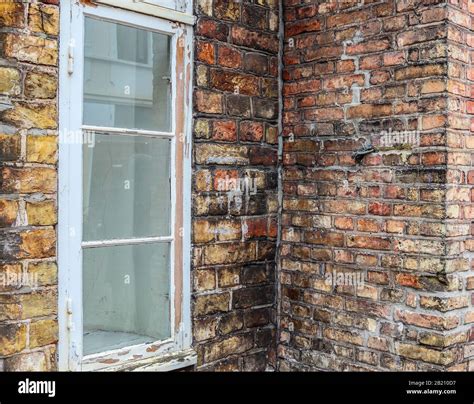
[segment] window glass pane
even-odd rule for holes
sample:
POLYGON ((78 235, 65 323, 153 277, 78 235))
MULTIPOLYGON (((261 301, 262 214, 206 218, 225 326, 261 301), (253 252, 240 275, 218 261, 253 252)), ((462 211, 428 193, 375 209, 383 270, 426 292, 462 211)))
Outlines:
POLYGON ((86 355, 124 347, 166 339, 170 337, 170 243, 158 243, 129 246, 121 246, 84 249, 83 255, 84 353, 86 355))
POLYGON ((118 59, 145 64, 149 62, 148 41, 149 35, 147 31, 141 30, 126 26, 121 25, 117 25, 117 43, 121 45, 117 47, 117 55, 118 59))
POLYGON ((86 241, 171 235, 170 219, 171 215, 171 199, 170 166, 171 140, 139 136, 111 135, 100 134, 95 136, 93 144, 85 144, 83 148, 83 240, 86 241))
POLYGON ((85 26, 84 104, 83 119, 84 124, 102 126, 171 132, 171 88, 169 79, 170 73, 170 36, 119 24, 86 17, 85 26))

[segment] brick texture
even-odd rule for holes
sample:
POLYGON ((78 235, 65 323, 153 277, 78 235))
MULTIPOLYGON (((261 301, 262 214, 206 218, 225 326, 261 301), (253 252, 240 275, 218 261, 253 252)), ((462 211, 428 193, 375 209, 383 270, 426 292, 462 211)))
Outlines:
POLYGON ((446 230, 447 240, 447 269, 451 272, 459 274, 460 292, 455 296, 427 299, 424 307, 434 307, 447 313, 459 308, 460 325, 458 329, 460 335, 467 334, 467 340, 459 339, 459 346, 457 364, 451 369, 463 371, 474 371, 474 295, 473 291, 474 247, 473 239, 474 231, 473 219, 474 183, 472 179, 474 158, 473 114, 474 64, 474 8, 471 0, 449 1, 448 8, 448 70, 447 89, 448 93, 447 154, 446 230))
POLYGON ((0 117, 0 350, 0 367, 6 371, 27 370, 56 370, 56 343, 58 339, 57 310, 56 226, 57 152, 57 98, 59 11, 58 5, 39 3, 4 2, 0 4, 0 95, 2 102, 0 117))
POLYGON ((282 292, 278 353, 279 370, 439 370, 452 369, 467 370, 472 363, 472 293, 466 290, 471 268, 471 186, 468 173, 472 165, 469 100, 471 96, 471 69, 472 19, 467 2, 424 1, 345 2, 306 2, 295 0, 285 2, 283 149, 283 203, 280 283, 282 292), (352 153, 370 142, 376 150, 356 161, 352 153))
POLYGON ((193 268, 194 302, 193 307, 194 341, 198 354, 198 370, 262 370, 275 367, 275 262, 278 219, 277 171, 278 155, 278 3, 272 0, 239 2, 215 0, 196 0, 195 5, 197 20, 195 31, 194 146, 193 219, 193 268))

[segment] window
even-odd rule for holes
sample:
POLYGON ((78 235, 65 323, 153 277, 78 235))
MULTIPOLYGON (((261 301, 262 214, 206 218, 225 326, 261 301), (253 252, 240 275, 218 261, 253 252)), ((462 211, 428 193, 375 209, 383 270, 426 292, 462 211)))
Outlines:
POLYGON ((85 7, 65 2, 61 24, 60 100, 59 215, 59 257, 60 321, 59 365, 62 370, 91 370, 132 364, 169 353, 185 351, 190 346, 189 223, 190 154, 188 137, 189 99, 190 84, 185 74, 185 65, 189 68, 190 28, 161 19, 107 6, 85 7))

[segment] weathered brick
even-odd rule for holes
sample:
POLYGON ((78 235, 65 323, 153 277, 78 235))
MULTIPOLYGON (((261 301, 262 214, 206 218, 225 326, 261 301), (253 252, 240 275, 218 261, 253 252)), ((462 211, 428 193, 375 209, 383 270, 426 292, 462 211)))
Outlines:
POLYGON ((304 21, 299 21, 292 23, 287 23, 285 26, 285 36, 290 37, 303 33, 319 31, 321 28, 321 21, 317 19, 311 19, 304 21))
POLYGON ((406 31, 398 35, 397 40, 398 45, 401 47, 412 45, 418 43, 444 38, 447 36, 447 31, 443 25, 440 25, 432 27, 426 27, 422 29, 418 29, 410 31, 406 31))
POLYGON ((0 355, 4 356, 13 354, 17 353, 21 351, 26 347, 27 335, 27 325, 22 323, 20 324, 0 324, 0 355))
POLYGON ((36 128, 43 129, 53 129, 57 127, 57 112, 55 104, 37 104, 15 103, 11 109, 8 109, 2 113, 2 118, 7 122, 18 126, 24 129, 36 128))
POLYGON ((363 345, 363 338, 358 333, 342 330, 331 328, 326 328, 323 332, 324 337, 333 340, 341 342, 345 342, 356 345, 363 345))
POLYGON ((242 61, 242 54, 235 48, 227 46, 220 45, 218 48, 218 63, 220 66, 232 68, 237 69, 241 67, 242 61))
POLYGON ((193 335, 195 340, 199 342, 213 338, 216 336, 218 320, 217 318, 211 318, 196 319, 193 323, 193 335))
POLYGON ((262 287, 258 287, 239 289, 233 292, 233 308, 244 308, 254 306, 258 306, 268 304, 272 304, 274 297, 274 290, 272 286, 266 286, 262 287))
POLYGON ((55 343, 58 339, 58 324, 57 320, 53 319, 44 320, 34 321, 30 323, 29 332, 29 347, 32 348, 39 347, 55 343))
POLYGON ((49 164, 54 164, 57 159, 57 136, 36 136, 32 135, 27 137, 26 148, 26 158, 28 162, 33 162, 49 164))
POLYGON ((29 98, 33 100, 40 99, 51 99, 56 97, 57 91, 57 78, 48 74, 28 72, 26 75, 24 84, 25 88, 25 95, 29 98))
POLYGON ((223 112, 223 96, 220 94, 207 91, 202 91, 200 90, 195 92, 195 103, 197 111, 212 114, 219 114, 223 112))
POLYGON ((21 3, 9 2, 5 2, 0 5, 0 25, 7 27, 17 27, 19 28, 24 26, 25 22, 24 13, 25 5, 21 3))
POLYGON ((43 371, 54 369, 55 363, 54 357, 55 353, 48 350, 43 351, 36 351, 19 355, 12 356, 5 360, 5 370, 10 372, 15 371, 28 371, 32 372, 43 371))
POLYGON ((348 46, 347 51, 348 55, 363 54, 377 52, 386 50, 391 48, 390 41, 384 38, 376 40, 364 42, 354 45, 348 46))
POLYGON ((233 43, 258 50, 261 50, 270 52, 277 53, 279 44, 277 37, 275 35, 263 33, 251 30, 235 25, 231 29, 231 35, 233 43))
POLYGON ((223 23, 218 21, 205 18, 199 18, 196 25, 196 34, 202 36, 203 36, 221 41, 226 41, 229 33, 229 30, 227 25, 223 23))
POLYGON ((232 142, 237 139, 237 126, 235 121, 231 120, 213 121, 213 130, 212 139, 218 141, 223 141, 232 142))
POLYGON ((24 35, 7 34, 4 40, 3 47, 4 55, 8 58, 13 58, 23 62, 27 62, 39 64, 56 66, 58 61, 58 44, 56 40, 46 39, 41 37, 24 35))
POLYGON ((447 365, 451 363, 455 360, 455 355, 454 351, 439 351, 420 346, 403 343, 396 343, 396 352, 402 356, 412 359, 443 365, 447 365))
POLYGON ((59 7, 51 5, 45 4, 33 4, 29 6, 28 24, 29 28, 34 32, 44 33, 50 35, 59 35, 59 7))
POLYGON ((216 360, 227 356, 233 354, 238 354, 247 351, 253 347, 253 340, 250 334, 244 334, 230 337, 205 347, 204 357, 206 361, 212 362, 216 360))
POLYGON ((243 65, 244 69, 250 72, 262 75, 265 75, 268 71, 269 65, 268 60, 268 56, 258 53, 247 53, 244 57, 243 65))
POLYGON ((407 324, 414 325, 425 328, 440 330, 449 330, 455 328, 459 323, 459 318, 452 316, 438 316, 414 312, 397 310, 395 316, 397 320, 407 324))
POLYGON ((199 270, 195 271, 194 275, 195 291, 202 291, 215 289, 216 285, 215 275, 215 271, 211 269, 212 270, 206 270, 202 269, 204 270, 199 270))
POLYGON ((56 190, 56 181, 57 173, 55 169, 39 167, 35 168, 21 168, 3 167, 1 170, 1 177, 0 188, 3 193, 33 193, 37 192, 50 193, 54 193, 56 190))
POLYGON ((48 286, 57 284, 57 277, 58 279, 57 270, 57 266, 55 262, 51 261, 41 261, 37 262, 32 262, 28 264, 28 274, 38 281, 38 286, 48 286))
POLYGON ((20 158, 20 154, 21 149, 20 140, 20 136, 16 135, 0 134, 0 162, 14 161, 20 158))
POLYGON ((196 68, 196 74, 195 72, 196 78, 196 82, 197 86, 202 87, 207 87, 209 83, 208 82, 208 75, 209 70, 207 66, 203 65, 198 65, 196 68))
POLYGON ((198 41, 196 44, 197 59, 202 62, 204 62, 210 64, 214 64, 215 62, 215 46, 211 43, 210 42, 198 41))
POLYGON ((223 145, 205 144, 201 144, 197 146, 195 153, 196 162, 199 164, 208 164, 227 165, 231 164, 238 165, 244 165, 248 164, 248 148, 243 146, 223 145))
POLYGON ((229 115, 233 116, 237 116, 246 118, 250 118, 252 111, 251 106, 251 102, 250 97, 238 95, 228 95, 226 98, 226 110, 229 115))
POLYGON ((432 76, 440 76, 446 73, 446 64, 432 64, 430 65, 425 65, 404 67, 399 69, 395 71, 395 80, 407 80, 432 76))
POLYGON ((264 132, 264 125, 260 122, 244 121, 240 123, 239 136, 239 140, 244 141, 257 142, 263 140, 264 132))
POLYGON ((219 19, 235 21, 239 19, 241 14, 240 10, 240 6, 238 3, 230 2, 223 0, 215 0, 213 5, 214 13, 215 17, 219 19))
POLYGON ((348 111, 348 118, 375 118, 379 117, 388 116, 392 114, 392 106, 389 104, 367 104, 363 105, 350 107, 348 111))
POLYGON ((240 267, 225 267, 219 269, 217 274, 218 280, 218 286, 221 288, 231 287, 239 285, 240 281, 240 267))
POLYGON ((0 199, 0 227, 11 227, 15 222, 17 218, 18 212, 18 201, 13 200, 0 199))
POLYGON ((21 78, 20 73, 17 69, 5 67, 0 67, 0 94, 15 96, 19 95, 21 90, 21 85, 20 80, 21 78))
POLYGON ((259 88, 258 79, 254 76, 238 74, 237 73, 219 70, 211 70, 211 85, 215 88, 223 91, 234 92, 240 94, 250 95, 254 95, 254 96, 259 94, 259 88))
POLYGON ((195 312, 197 316, 229 311, 229 307, 230 297, 229 293, 223 293, 219 294, 216 294, 197 296, 195 300, 195 312))
POLYGON ((57 291, 54 289, 46 289, 48 290, 36 291, 20 295, 20 301, 22 308, 22 319, 28 319, 36 317, 41 317, 45 316, 56 315, 58 310, 57 303, 57 291))
POLYGON ((244 325, 243 313, 239 311, 233 311, 225 315, 220 319, 218 329, 219 333, 223 335, 227 335, 233 333, 242 329, 244 325))

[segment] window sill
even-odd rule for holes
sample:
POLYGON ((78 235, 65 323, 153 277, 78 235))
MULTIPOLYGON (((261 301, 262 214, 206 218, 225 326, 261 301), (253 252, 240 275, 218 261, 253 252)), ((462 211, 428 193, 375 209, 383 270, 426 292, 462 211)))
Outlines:
POLYGON ((123 363, 119 365, 107 367, 100 370, 109 372, 118 371, 132 371, 137 372, 141 371, 160 372, 165 372, 177 370, 195 365, 197 361, 197 355, 193 348, 164 355, 137 361, 123 363))

